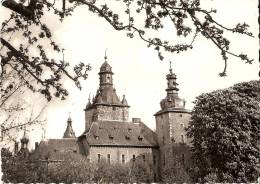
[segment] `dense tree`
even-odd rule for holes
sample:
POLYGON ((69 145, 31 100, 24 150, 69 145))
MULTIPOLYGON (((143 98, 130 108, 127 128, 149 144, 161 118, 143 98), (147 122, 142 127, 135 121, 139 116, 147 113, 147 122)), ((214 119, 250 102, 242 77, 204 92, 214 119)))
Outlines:
POLYGON ((260 81, 251 81, 237 84, 232 87, 226 89, 214 91, 210 93, 200 95, 196 100, 194 109, 192 113, 192 120, 188 128, 188 136, 192 138, 192 144, 193 160, 196 166, 193 171, 193 176, 200 181, 227 182, 256 182, 259 175, 259 159, 260 151, 259 147, 260 125, 260 81))
POLYGON ((106 161, 101 159, 100 163, 90 163, 86 156, 74 153, 63 153, 59 152, 55 153, 52 157, 46 156, 46 158, 40 158, 31 156, 27 157, 23 157, 14 155, 9 151, 3 147, 2 152, 2 163, 3 181, 8 182, 13 182, 15 183, 19 182, 30 183, 41 182, 48 183, 52 182, 57 183, 86 183, 84 182, 93 183, 91 182, 100 183, 118 183, 141 182, 153 182, 153 177, 152 170, 148 163, 141 160, 124 164, 107 163, 106 161))
POLYGON ((22 154, 14 155, 8 150, 2 147, 1 152, 1 158, 2 164, 1 164, 3 176, 2 177, 2 181, 6 182, 7 183, 29 183, 42 181, 46 181, 46 177, 47 175, 42 171, 44 171, 44 167, 40 164, 37 162, 31 162, 33 161, 28 158, 30 157, 24 157, 24 155, 22 154))

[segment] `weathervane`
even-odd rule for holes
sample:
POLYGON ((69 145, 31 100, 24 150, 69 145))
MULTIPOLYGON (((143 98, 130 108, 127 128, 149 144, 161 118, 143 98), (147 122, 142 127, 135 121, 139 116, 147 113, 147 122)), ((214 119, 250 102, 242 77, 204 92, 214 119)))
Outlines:
POLYGON ((105 57, 104 58, 106 62, 107 60, 107 47, 105 50, 105 57))
POLYGON ((169 60, 170 68, 171 69, 169 69, 172 74, 172 68, 171 64, 172 64, 171 60, 169 60))

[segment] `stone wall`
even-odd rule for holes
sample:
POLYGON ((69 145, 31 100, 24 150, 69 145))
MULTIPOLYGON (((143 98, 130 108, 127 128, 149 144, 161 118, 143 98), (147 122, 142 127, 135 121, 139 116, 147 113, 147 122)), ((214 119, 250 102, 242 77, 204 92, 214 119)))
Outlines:
POLYGON ((126 107, 108 106, 103 106, 99 105, 101 106, 97 106, 97 120, 100 121, 112 120, 119 121, 128 121, 128 108, 126 107))
POLYGON ((137 157, 140 155, 147 154, 147 153, 152 154, 152 149, 150 148, 141 148, 123 147, 100 147, 93 147, 91 146, 89 151, 89 155, 88 157, 91 163, 92 162, 94 163, 98 162, 98 154, 100 154, 102 160, 103 159, 108 160, 108 154, 110 154, 110 163, 122 163, 122 155, 124 155, 124 157, 125 163, 129 162, 132 159, 134 154, 136 158, 137 157))
POLYGON ((158 136, 159 145, 161 145, 173 143, 184 143, 189 144, 190 142, 186 135, 185 129, 188 125, 191 117, 191 113, 181 112, 167 112, 156 116, 156 132, 158 136))
POLYGON ((191 117, 191 114, 189 113, 171 113, 173 112, 169 113, 169 125, 170 139, 174 138, 175 143, 183 143, 190 144, 190 140, 187 138, 185 128, 187 128, 191 117))
MULTIPOLYGON (((167 112, 156 116, 156 132, 158 136, 158 141, 160 149, 160 167, 162 168, 165 164, 167 161, 167 157, 172 157, 172 155, 168 155, 173 153, 171 149, 174 148, 174 149, 178 147, 176 145, 180 145, 182 147, 180 144, 185 143, 185 145, 189 145, 191 140, 187 139, 185 128, 188 126, 190 120, 191 114, 186 112, 167 112), (171 145, 175 145, 175 146, 174 147, 171 145)), ((181 151, 175 156, 179 157, 183 157, 185 161, 189 154, 187 150, 183 151, 181 151)))

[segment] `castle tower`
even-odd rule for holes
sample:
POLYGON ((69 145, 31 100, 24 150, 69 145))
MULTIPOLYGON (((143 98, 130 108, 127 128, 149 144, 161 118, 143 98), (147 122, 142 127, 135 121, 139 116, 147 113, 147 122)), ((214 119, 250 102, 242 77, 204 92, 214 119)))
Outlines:
POLYGON ((67 121, 67 127, 64 133, 64 134, 63 138, 75 138, 76 137, 74 131, 72 127, 72 121, 70 115, 67 121))
POLYGON ((116 93, 116 89, 113 86, 113 76, 112 67, 108 64, 106 55, 105 57, 105 62, 101 65, 99 75, 99 87, 96 94, 91 103, 89 98, 89 100, 85 109, 85 127, 86 131, 88 131, 92 123, 92 122, 99 121, 128 121, 129 114, 128 113, 129 106, 127 103, 125 96, 124 96, 122 101, 121 101, 116 93))
POLYGON ((177 145, 181 144, 186 145, 190 143, 186 136, 185 127, 187 127, 190 120, 190 111, 185 108, 185 100, 180 98, 178 95, 178 85, 176 81, 177 77, 173 72, 171 66, 170 67, 169 72, 166 76, 167 82, 167 86, 166 90, 167 94, 165 98, 161 100, 160 104, 162 109, 155 114, 156 122, 156 132, 158 137, 158 141, 160 149, 161 159, 162 165, 164 165, 167 159, 167 153, 169 153, 168 148, 173 146, 171 145, 177 145))
POLYGON ((23 157, 27 157, 29 154, 28 146, 29 140, 29 138, 26 133, 26 129, 24 129, 24 133, 23 136, 20 141, 21 141, 21 148, 18 153, 19 156, 23 157))

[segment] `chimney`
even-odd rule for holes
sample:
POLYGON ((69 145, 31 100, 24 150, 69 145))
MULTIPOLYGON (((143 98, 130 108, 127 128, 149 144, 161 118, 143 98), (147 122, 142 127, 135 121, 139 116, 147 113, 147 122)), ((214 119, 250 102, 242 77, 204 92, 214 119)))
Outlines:
POLYGON ((14 154, 17 154, 18 152, 18 142, 15 141, 14 152, 14 154))
POLYGON ((39 144, 38 142, 35 142, 35 150, 38 148, 39 144))
POLYGON ((132 118, 132 122, 135 123, 140 123, 141 122, 141 118, 132 118))

